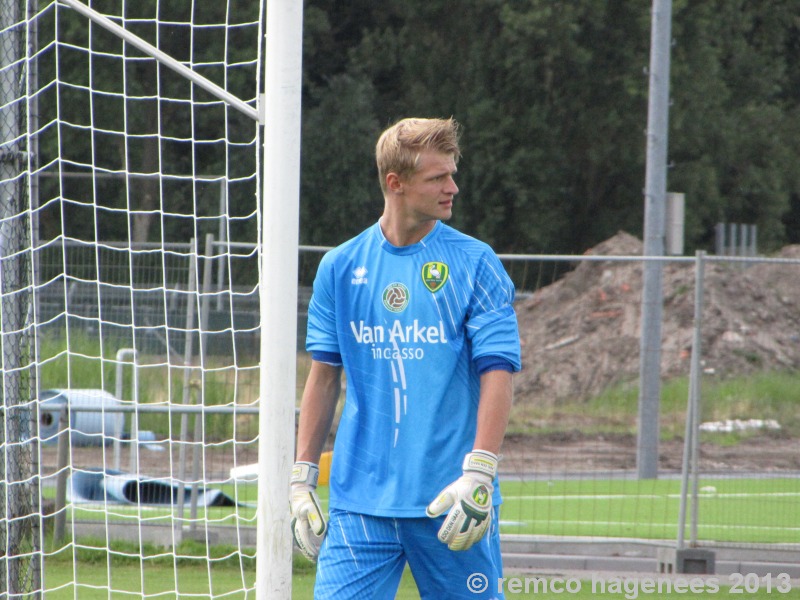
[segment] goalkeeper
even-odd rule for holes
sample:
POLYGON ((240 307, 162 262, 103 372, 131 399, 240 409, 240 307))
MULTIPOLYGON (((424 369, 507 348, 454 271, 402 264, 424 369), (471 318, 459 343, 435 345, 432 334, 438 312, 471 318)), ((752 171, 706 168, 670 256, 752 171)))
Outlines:
POLYGON ((326 254, 319 267, 308 312, 307 348, 313 360, 301 403, 291 501, 293 534, 300 549, 310 560, 318 560, 315 599, 394 598, 405 564, 409 565, 422 598, 498 598, 497 579, 502 576, 498 523, 497 463, 512 401, 512 374, 520 369, 520 345, 516 316, 512 306, 514 287, 491 247, 446 225, 458 191, 454 178, 459 155, 459 125, 452 119, 403 119, 383 132, 376 146, 376 159, 385 208, 379 221, 354 238, 326 254), (330 476, 329 521, 321 508, 315 490, 319 459, 334 417, 343 370, 346 378, 346 397, 337 430, 330 476), (484 586, 469 575, 481 573, 488 585, 484 586))

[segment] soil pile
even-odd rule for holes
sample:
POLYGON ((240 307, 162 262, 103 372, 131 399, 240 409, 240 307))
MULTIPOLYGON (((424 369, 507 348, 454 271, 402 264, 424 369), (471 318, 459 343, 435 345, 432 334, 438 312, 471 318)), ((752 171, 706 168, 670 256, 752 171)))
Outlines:
MULTIPOLYGON (((529 298, 518 303, 517 310, 523 347, 523 371, 516 378, 516 402, 555 403, 564 398, 582 399, 595 395, 611 385, 623 382, 638 383, 641 321, 642 261, 593 261, 580 261, 575 269, 553 284, 538 290, 529 298)), ((800 246, 787 246, 777 257, 788 260, 778 263, 705 262, 704 303, 701 343, 703 369, 722 377, 776 369, 798 369, 800 365, 800 246)), ((689 375, 694 320, 695 262, 670 262, 663 265, 662 375, 668 377, 689 375)), ((600 256, 636 256, 642 254, 644 244, 634 236, 621 232, 585 253, 600 256)))

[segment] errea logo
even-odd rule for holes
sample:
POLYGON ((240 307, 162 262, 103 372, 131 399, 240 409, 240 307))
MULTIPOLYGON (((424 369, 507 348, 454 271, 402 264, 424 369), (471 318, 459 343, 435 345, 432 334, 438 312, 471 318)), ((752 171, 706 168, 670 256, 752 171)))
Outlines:
POLYGON ((404 284, 397 282, 389 284, 384 290, 382 296, 383 305, 390 311, 396 313, 402 312, 408 305, 410 297, 408 288, 404 284))
POLYGON ((351 280, 351 284, 356 285, 364 285, 368 283, 367 274, 367 268, 363 266, 360 266, 353 270, 353 277, 351 280))

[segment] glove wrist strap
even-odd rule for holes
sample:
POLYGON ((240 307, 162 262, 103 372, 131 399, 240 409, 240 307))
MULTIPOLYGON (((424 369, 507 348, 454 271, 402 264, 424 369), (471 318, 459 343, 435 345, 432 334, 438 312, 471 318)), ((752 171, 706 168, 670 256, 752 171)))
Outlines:
POLYGON ((481 450, 475 450, 465 456, 462 468, 464 472, 471 472, 484 474, 493 480, 496 476, 499 458, 494 454, 490 452, 481 450))
POLYGON ((311 486, 312 488, 316 488, 319 475, 319 469, 318 465, 310 462, 299 461, 294 464, 290 480, 291 484, 305 484, 311 486))

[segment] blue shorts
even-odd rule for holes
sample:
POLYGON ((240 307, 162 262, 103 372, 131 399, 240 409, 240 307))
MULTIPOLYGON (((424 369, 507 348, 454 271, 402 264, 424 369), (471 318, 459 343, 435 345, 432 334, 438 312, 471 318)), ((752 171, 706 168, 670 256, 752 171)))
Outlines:
POLYGON ((486 599, 502 600, 505 596, 497 591, 498 581, 502 576, 499 530, 499 510, 495 507, 491 527, 482 540, 467 551, 454 552, 438 540, 437 533, 445 518, 402 518, 378 517, 331 509, 328 530, 319 555, 314 596, 315 600, 394 599, 406 564, 410 567, 422 600, 439 600, 443 598, 486 599))

